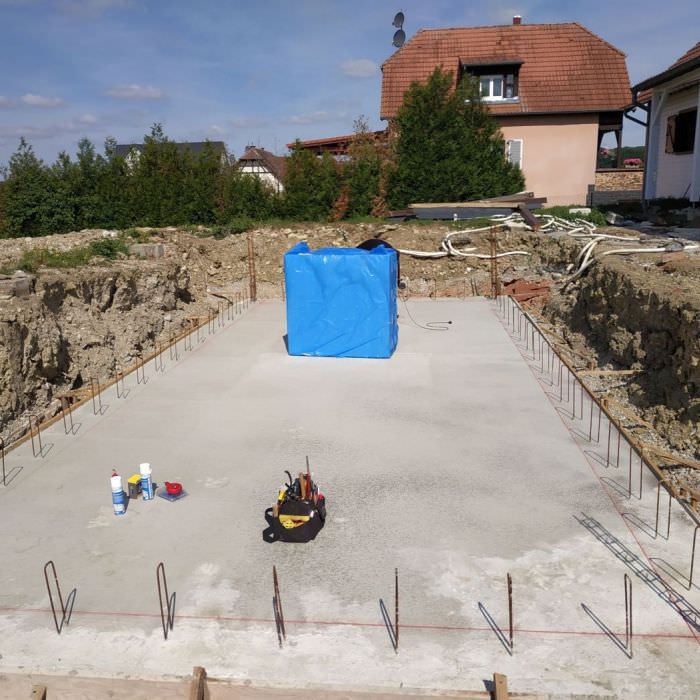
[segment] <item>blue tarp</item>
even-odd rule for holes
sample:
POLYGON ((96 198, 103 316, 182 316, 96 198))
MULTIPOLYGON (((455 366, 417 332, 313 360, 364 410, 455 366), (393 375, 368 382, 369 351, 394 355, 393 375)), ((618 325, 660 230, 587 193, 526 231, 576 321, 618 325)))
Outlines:
POLYGON ((398 335, 396 290, 397 286, 397 253, 392 248, 381 245, 370 251, 356 248, 327 248, 311 251, 303 241, 287 252, 284 257, 287 315, 287 347, 290 355, 345 357, 389 358, 397 346, 398 335))

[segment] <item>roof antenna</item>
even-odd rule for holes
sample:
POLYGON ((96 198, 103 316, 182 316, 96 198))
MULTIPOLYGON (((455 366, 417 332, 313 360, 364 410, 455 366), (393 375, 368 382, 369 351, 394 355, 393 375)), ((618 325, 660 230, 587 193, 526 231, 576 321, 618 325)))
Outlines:
POLYGON ((405 17, 403 12, 399 11, 394 18, 392 24, 398 30, 393 34, 392 45, 398 49, 403 46, 406 38, 406 34, 402 29, 405 17))

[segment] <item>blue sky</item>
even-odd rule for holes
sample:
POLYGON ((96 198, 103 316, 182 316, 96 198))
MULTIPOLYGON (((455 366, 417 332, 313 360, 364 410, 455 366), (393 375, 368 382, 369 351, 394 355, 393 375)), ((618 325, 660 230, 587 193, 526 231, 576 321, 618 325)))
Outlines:
MULTIPOLYGON (((700 39, 700 4, 695 0, 604 0, 207 0, 0 0, 0 163, 6 163, 23 135, 43 159, 53 161, 61 149, 73 154, 78 140, 85 135, 101 147, 106 136, 114 136, 120 143, 140 141, 152 122, 163 122, 167 135, 177 140, 224 140, 236 156, 251 142, 282 154, 288 141, 352 133, 353 120, 363 113, 373 128, 383 128, 378 116, 381 78, 380 65, 391 53, 392 18, 400 8, 406 15, 404 28, 408 37, 421 28, 509 23, 515 13, 528 23, 578 21, 627 53, 629 74, 633 83, 664 69, 700 39)), ((643 143, 642 129, 627 121, 625 143, 632 145, 643 143)))

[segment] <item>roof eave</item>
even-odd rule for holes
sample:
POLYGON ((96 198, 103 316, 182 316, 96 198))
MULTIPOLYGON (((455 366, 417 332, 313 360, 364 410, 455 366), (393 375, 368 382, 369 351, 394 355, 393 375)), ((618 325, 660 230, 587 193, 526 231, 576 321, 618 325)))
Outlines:
POLYGON ((634 93, 656 87, 661 84, 668 81, 681 76, 688 72, 700 67, 700 55, 677 66, 670 68, 635 85, 632 89, 634 93))

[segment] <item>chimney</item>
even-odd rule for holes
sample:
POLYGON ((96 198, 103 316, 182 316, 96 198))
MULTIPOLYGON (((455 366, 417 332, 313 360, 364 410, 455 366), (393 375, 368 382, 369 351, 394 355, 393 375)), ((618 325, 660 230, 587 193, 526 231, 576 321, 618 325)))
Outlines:
POLYGON ((515 25, 521 25, 522 21, 522 19, 521 15, 514 15, 513 17, 512 24, 515 25))

